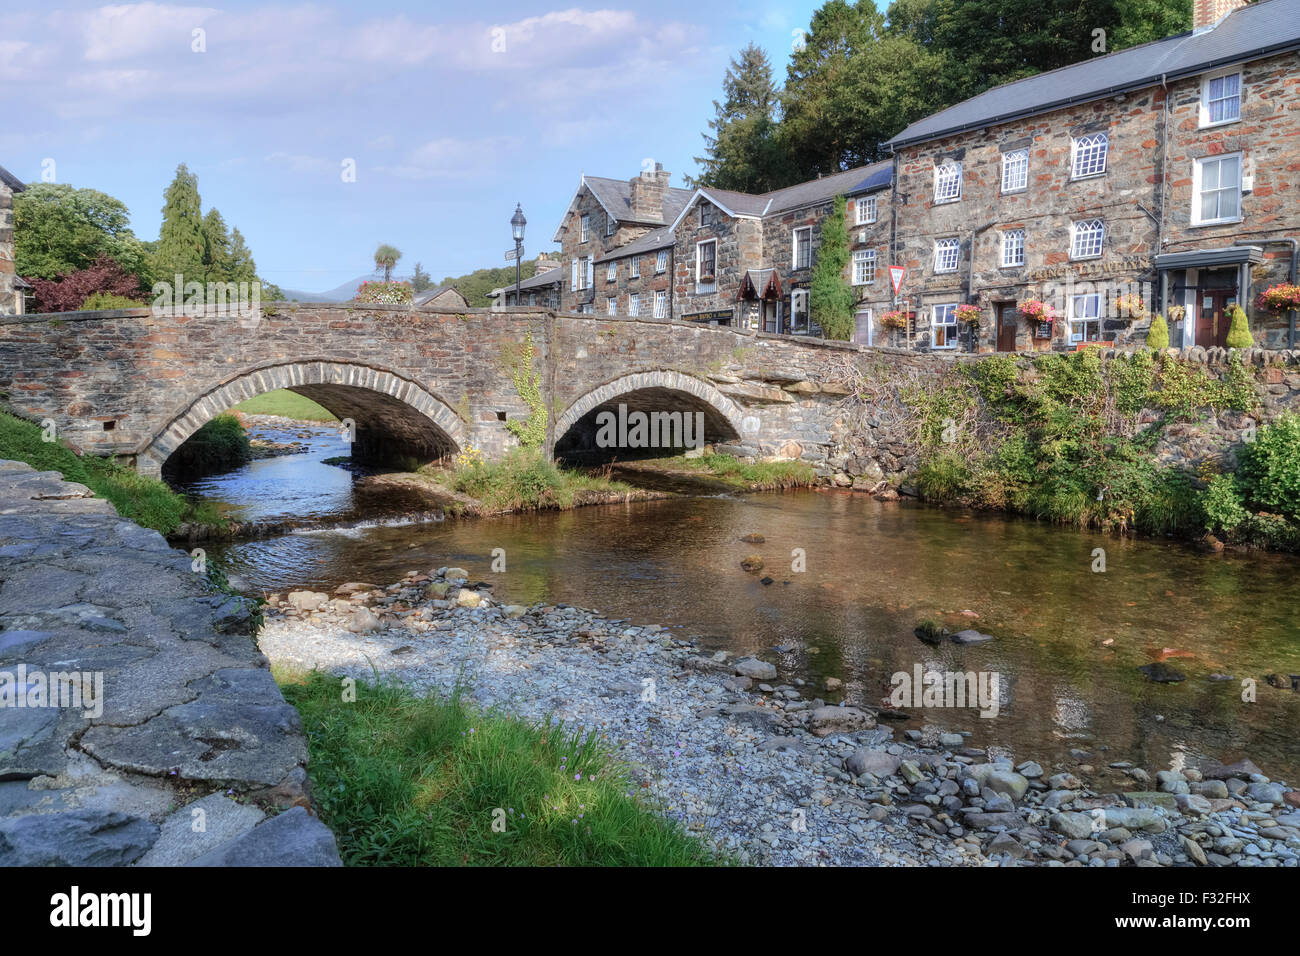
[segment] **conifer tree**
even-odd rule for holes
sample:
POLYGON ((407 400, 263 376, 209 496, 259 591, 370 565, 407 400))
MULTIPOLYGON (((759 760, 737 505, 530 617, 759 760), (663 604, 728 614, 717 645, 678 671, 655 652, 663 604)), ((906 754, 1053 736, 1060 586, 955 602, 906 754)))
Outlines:
POLYGON ((843 196, 836 196, 832 213, 822 224, 820 244, 810 282, 809 302, 812 321, 820 325, 826 338, 848 341, 854 330, 854 308, 856 296, 844 273, 850 259, 849 240, 845 217, 846 201, 843 196))
POLYGON ((182 162, 178 167, 175 177, 165 192, 165 204, 162 211, 163 217, 156 252, 156 272, 162 281, 172 282, 174 275, 181 274, 185 281, 202 281, 206 271, 204 265, 205 241, 197 179, 182 162))

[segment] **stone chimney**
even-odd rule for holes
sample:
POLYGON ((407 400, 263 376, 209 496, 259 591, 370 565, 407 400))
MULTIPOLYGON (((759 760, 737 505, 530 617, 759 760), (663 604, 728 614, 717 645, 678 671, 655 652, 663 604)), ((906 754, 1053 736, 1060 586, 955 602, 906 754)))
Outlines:
POLYGON ((644 171, 629 181, 630 193, 631 215, 635 221, 657 223, 664 221, 663 210, 664 193, 670 184, 671 174, 664 170, 661 163, 655 162, 653 171, 644 171))
POLYGON ((553 259, 549 253, 541 253, 536 257, 535 264, 535 274, 540 275, 559 267, 560 263, 558 259, 553 259))
POLYGON ((1246 6, 1249 0, 1193 0, 1193 26, 1195 32, 1201 32, 1209 29, 1225 16, 1235 10, 1246 6))

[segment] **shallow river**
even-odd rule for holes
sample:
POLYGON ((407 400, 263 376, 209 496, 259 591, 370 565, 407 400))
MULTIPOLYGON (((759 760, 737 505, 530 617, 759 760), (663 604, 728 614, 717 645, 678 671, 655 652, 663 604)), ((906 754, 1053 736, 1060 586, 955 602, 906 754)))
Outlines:
POLYGON ((388 585, 409 570, 459 564, 508 602, 565 602, 643 623, 662 623, 684 636, 702 636, 707 647, 761 655, 781 666, 783 679, 843 678, 848 699, 878 705, 891 691, 891 674, 924 669, 998 672, 1002 701, 996 718, 980 718, 973 709, 929 710, 898 727, 969 730, 974 745, 1006 747, 1018 757, 1052 761, 1072 748, 1108 748, 1095 763, 1126 759, 1150 770, 1179 765, 1191 755, 1230 761, 1247 755, 1273 776, 1300 781, 1300 693, 1291 692, 1287 675, 1300 674, 1300 625, 1295 609, 1300 559, 1268 555, 1205 555, 1177 543, 1113 538, 1023 521, 945 511, 911 503, 886 503, 847 493, 816 492, 687 498, 475 521, 401 522, 412 501, 355 497, 349 473, 319 462, 344 450, 328 433, 305 455, 269 460, 189 486, 191 490, 228 503, 246 519, 302 515, 339 519, 352 526, 208 548, 249 593, 336 585, 353 579, 388 585), (955 630, 971 626, 997 639, 982 645, 930 647, 912 635, 915 623, 933 617, 955 630), (1182 684, 1152 684, 1136 668, 1161 659, 1188 677, 1182 684), (756 575, 741 570, 740 560, 753 552, 762 556, 766 568, 756 575), (1243 678, 1257 679, 1256 702, 1242 701, 1243 678), (506 572, 490 572, 495 548, 506 550, 506 572), (806 571, 792 571, 794 548, 806 554, 806 571), (1105 549, 1105 572, 1093 572, 1095 548, 1105 549), (1286 690, 1267 685, 1267 674, 1280 674, 1286 690), (750 532, 766 537, 758 546, 739 541, 750 532), (778 655, 772 647, 795 644, 798 650, 778 655))

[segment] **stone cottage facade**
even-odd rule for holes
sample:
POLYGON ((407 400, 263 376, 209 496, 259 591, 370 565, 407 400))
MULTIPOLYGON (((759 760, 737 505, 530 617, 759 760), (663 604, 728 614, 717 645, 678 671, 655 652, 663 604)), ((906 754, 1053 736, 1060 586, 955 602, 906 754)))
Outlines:
POLYGON ((0 166, 0 315, 23 313, 22 280, 16 276, 15 265, 13 198, 16 192, 24 191, 25 187, 22 182, 0 166))
POLYGON ((1300 226, 1300 0, 1266 0, 1247 6, 1236 0, 1200 0, 1194 31, 1007 84, 917 122, 889 142, 895 162, 893 258, 908 269, 897 311, 906 324, 891 340, 922 349, 1071 350, 1096 342, 1142 342, 1154 312, 1168 313, 1172 346, 1224 346, 1230 305, 1245 307, 1257 344, 1281 349, 1294 342, 1294 317, 1260 307, 1259 295, 1272 284, 1296 281, 1296 240, 1300 226), (1033 300, 1049 305, 1057 318, 1041 322, 1020 308, 1033 300), (975 331, 954 317, 961 304, 980 309, 975 331))

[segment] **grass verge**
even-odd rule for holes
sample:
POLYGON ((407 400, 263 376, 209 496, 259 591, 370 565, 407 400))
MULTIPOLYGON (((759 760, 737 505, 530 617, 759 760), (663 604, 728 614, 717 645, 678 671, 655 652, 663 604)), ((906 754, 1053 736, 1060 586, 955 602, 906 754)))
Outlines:
POLYGON ((763 461, 749 462, 725 454, 707 454, 696 459, 679 456, 657 459, 635 460, 627 464, 665 471, 688 472, 713 476, 738 489, 754 491, 781 490, 814 485, 816 478, 815 470, 807 462, 798 460, 763 461))
POLYGON ((300 711, 308 737, 314 800, 322 819, 334 832, 346 865, 440 866, 689 866, 716 862, 705 846, 637 801, 626 774, 597 740, 558 726, 537 725, 492 711, 478 712, 457 693, 447 697, 417 697, 395 684, 357 683, 355 702, 342 702, 339 678, 317 673, 300 676, 277 671, 286 698, 300 711))
POLYGON ((457 493, 476 500, 482 513, 490 513, 572 508, 598 496, 636 493, 637 489, 603 475, 559 468, 535 451, 515 449, 503 461, 487 462, 473 456, 451 471, 434 467, 420 469, 420 475, 457 493))
POLYGON ((121 515, 143 526, 168 534, 183 522, 219 525, 225 524, 212 505, 204 503, 197 506, 159 480, 142 476, 133 470, 109 460, 90 456, 78 456, 64 445, 43 440, 41 427, 0 410, 0 458, 25 462, 39 471, 58 471, 67 480, 84 484, 98 495, 110 501, 121 515))
POLYGON ((315 421, 332 422, 337 420, 333 414, 315 402, 299 394, 286 389, 282 389, 263 393, 235 406, 234 410, 248 414, 273 415, 304 421, 315 421))

